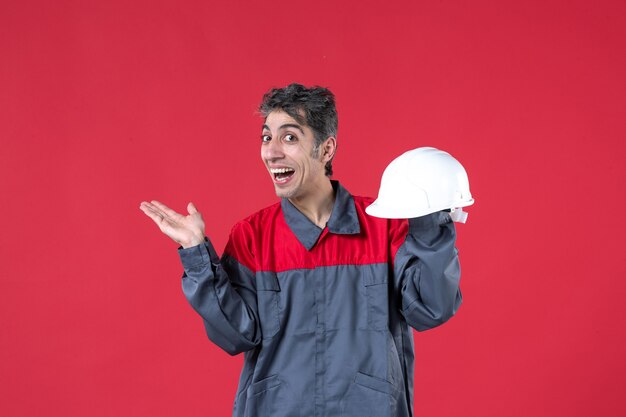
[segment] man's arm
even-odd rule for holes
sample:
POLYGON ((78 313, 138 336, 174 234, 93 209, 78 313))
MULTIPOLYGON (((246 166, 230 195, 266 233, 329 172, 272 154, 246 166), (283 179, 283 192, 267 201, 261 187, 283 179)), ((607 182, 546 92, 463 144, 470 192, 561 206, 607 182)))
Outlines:
MULTIPOLYGON (((261 335, 257 311, 254 273, 236 260, 234 256, 224 255, 221 262, 210 242, 205 237, 204 224, 202 217, 193 204, 189 203, 187 216, 181 215, 158 201, 141 202, 140 209, 157 224, 162 232, 183 247, 178 250, 184 270, 182 282, 183 292, 192 306, 203 318, 207 334, 212 341, 231 355, 252 349, 260 343, 261 335)), ((228 247, 232 247, 231 242, 235 239, 243 239, 245 234, 239 232, 240 226, 235 233, 231 233, 228 247)), ((244 245, 235 245, 235 247, 247 247, 244 245)))
POLYGON ((455 247, 456 234, 454 225, 448 212, 438 212, 409 220, 406 238, 395 254, 394 265, 395 283, 401 297, 401 311, 409 325, 419 331, 435 327, 445 322, 455 314, 462 301, 459 285, 460 275, 460 268, 457 249, 455 247))
POLYGON ((257 311, 256 290, 254 273, 228 254, 224 254, 220 261, 211 243, 207 239, 204 243, 194 247, 179 249, 179 253, 184 270, 182 281, 182 289, 190 304, 203 319, 207 335, 214 343, 231 355, 250 350, 257 346, 261 340, 261 334, 257 311))

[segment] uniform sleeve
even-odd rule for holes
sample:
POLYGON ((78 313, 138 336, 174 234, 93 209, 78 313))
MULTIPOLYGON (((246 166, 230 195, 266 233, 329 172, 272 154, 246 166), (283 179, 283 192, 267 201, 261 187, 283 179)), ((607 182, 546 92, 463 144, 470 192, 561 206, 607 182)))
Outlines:
MULTIPOLYGON (((454 224, 447 212, 438 212, 417 218, 409 219, 405 238, 396 252, 394 260, 394 280, 400 296, 401 313, 409 325, 419 331, 430 329, 444 323, 455 314, 463 299, 459 287, 460 275, 460 267, 457 250, 455 246, 456 234, 454 224)), ((402 239, 399 235, 395 239, 402 239)))
MULTIPOLYGON (((203 319, 207 335, 214 343, 231 355, 250 350, 260 344, 261 336, 257 310, 255 278, 254 272, 236 259, 232 254, 225 253, 220 260, 208 238, 203 244, 188 249, 179 249, 179 253, 184 270, 182 281, 183 292, 190 304, 203 319)), ((240 233, 231 233, 227 247, 244 246, 235 244, 231 241, 240 237, 240 233)))

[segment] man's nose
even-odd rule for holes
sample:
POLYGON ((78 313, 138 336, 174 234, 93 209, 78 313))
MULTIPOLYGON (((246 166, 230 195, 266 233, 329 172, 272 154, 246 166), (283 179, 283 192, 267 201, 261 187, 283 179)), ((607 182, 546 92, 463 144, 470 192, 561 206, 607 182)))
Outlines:
POLYGON ((280 141, 276 140, 277 139, 272 139, 271 141, 265 144, 262 148, 262 155, 264 159, 273 160, 279 159, 284 157, 284 155, 280 141))

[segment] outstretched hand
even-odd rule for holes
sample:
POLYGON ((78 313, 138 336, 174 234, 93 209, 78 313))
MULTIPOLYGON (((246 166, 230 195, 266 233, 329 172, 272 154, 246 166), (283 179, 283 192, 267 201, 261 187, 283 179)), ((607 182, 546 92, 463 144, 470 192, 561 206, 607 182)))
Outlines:
POLYGON ((157 224, 161 231, 173 240, 185 248, 196 246, 204 241, 205 231, 205 225, 201 215, 197 210, 193 203, 190 202, 187 207, 188 215, 182 215, 171 209, 162 203, 154 200, 150 202, 141 202, 140 209, 157 224))

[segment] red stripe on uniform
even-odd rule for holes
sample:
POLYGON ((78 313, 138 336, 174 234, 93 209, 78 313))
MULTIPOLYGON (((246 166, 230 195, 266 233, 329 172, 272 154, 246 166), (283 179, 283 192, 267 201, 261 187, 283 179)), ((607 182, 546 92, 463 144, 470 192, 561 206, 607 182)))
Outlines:
POLYGON ((265 271, 280 272, 296 269, 309 269, 325 266, 350 265, 359 265, 379 263, 387 263, 393 260, 398 249, 404 242, 408 229, 408 222, 404 220, 389 220, 376 218, 365 214, 365 208, 372 202, 370 198, 354 197, 361 233, 353 235, 344 235, 334 234, 325 229, 314 247, 309 251, 302 245, 286 223, 279 202, 266 208, 241 221, 233 227, 225 252, 252 271, 265 271))

